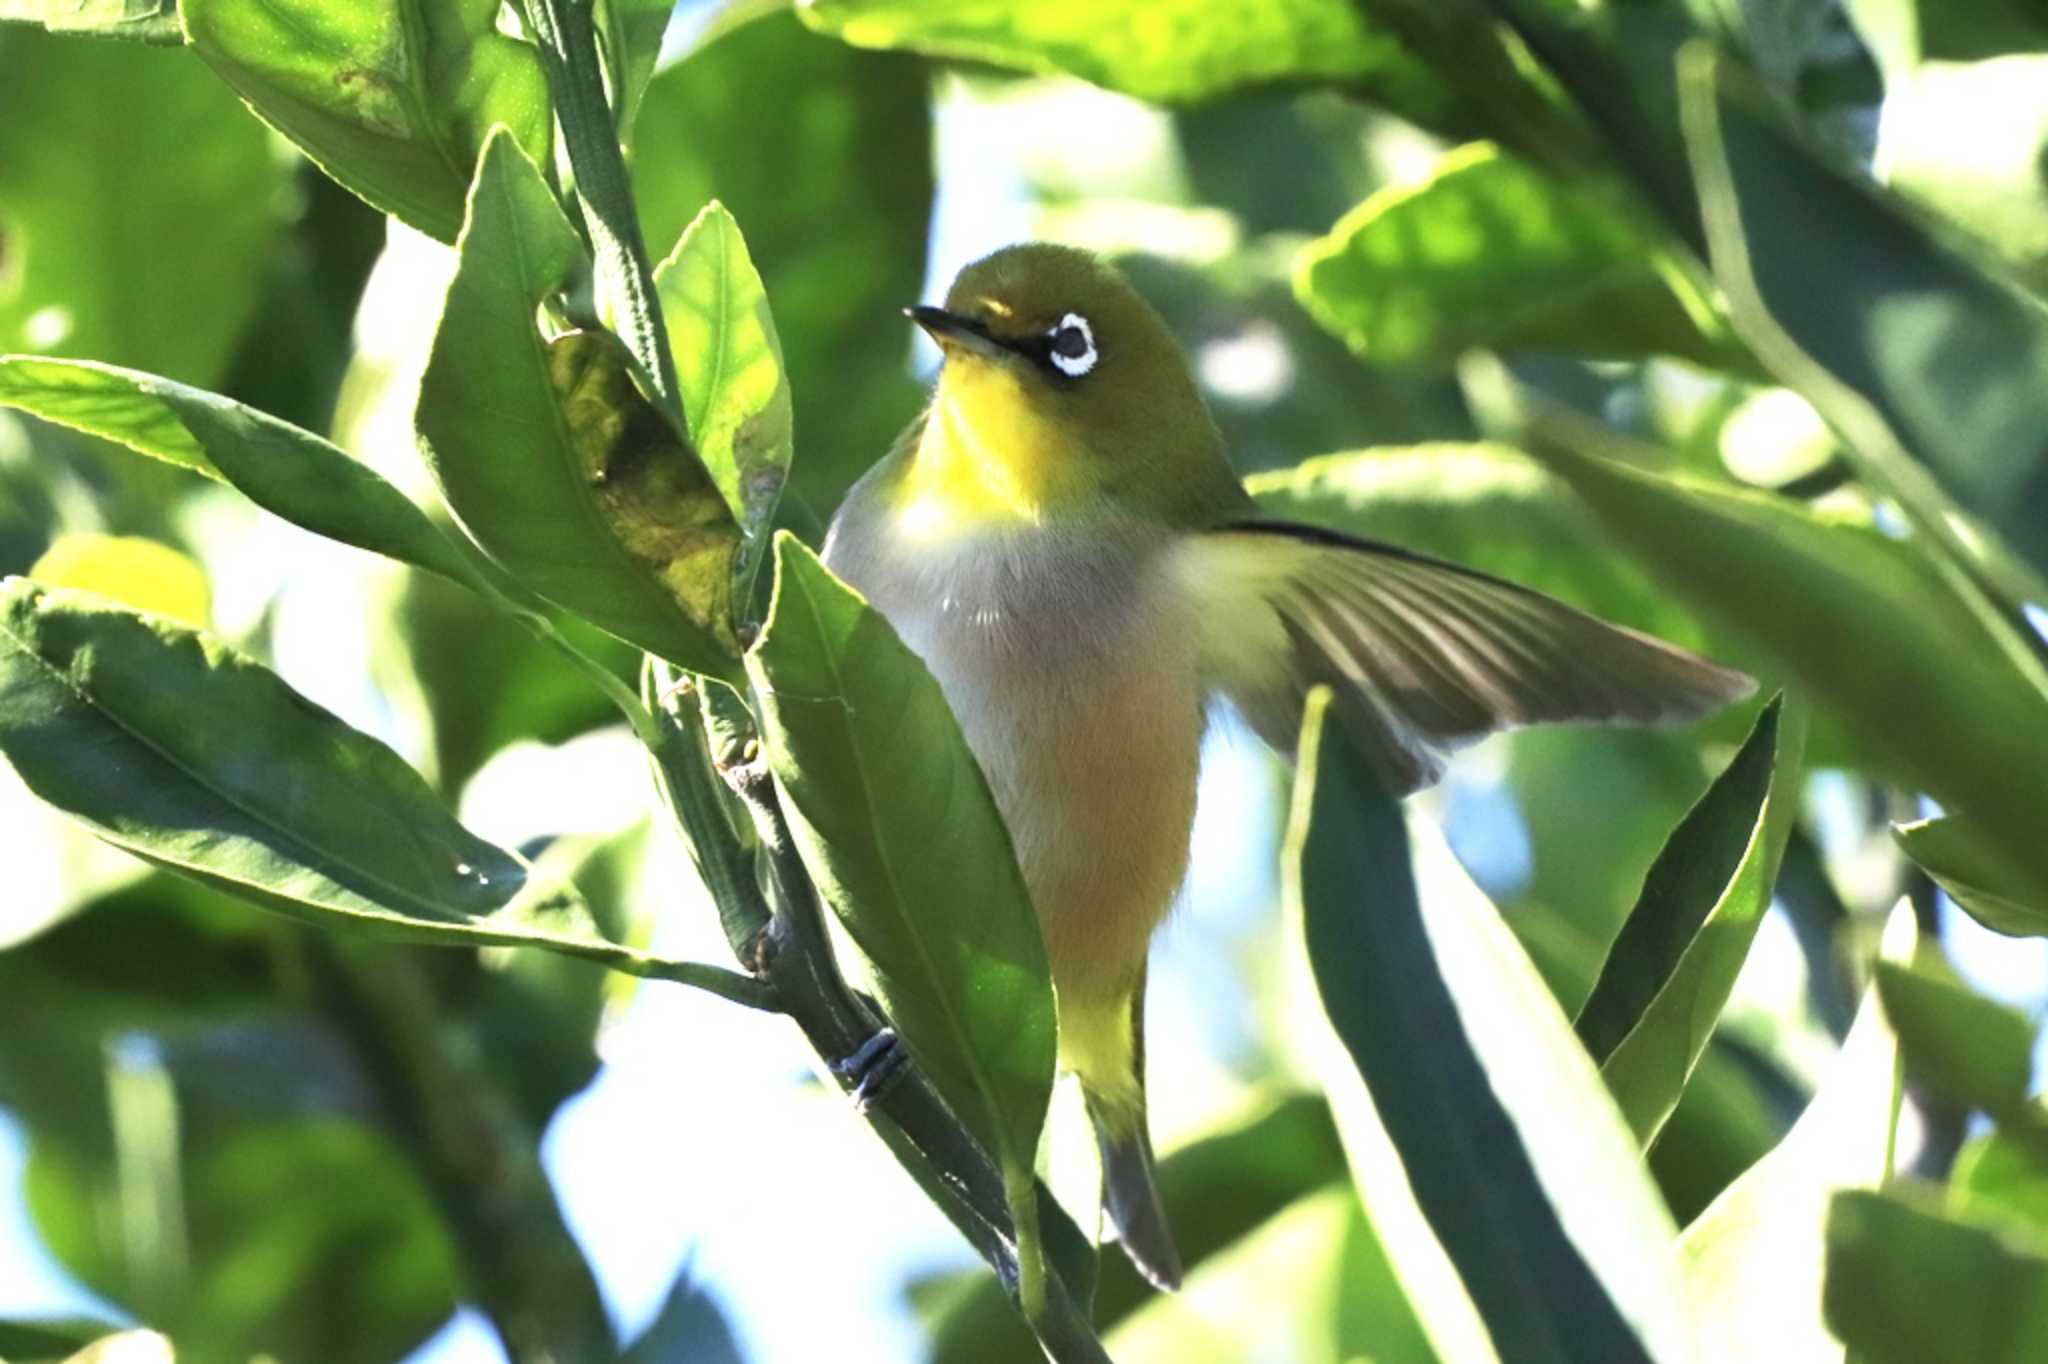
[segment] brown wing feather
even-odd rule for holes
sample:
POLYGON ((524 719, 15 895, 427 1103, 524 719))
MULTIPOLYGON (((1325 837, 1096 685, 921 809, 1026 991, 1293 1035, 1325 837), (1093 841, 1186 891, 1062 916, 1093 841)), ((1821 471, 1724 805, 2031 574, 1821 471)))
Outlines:
POLYGON ((1210 570, 1227 571, 1231 560, 1257 568, 1261 601, 1276 618, 1289 655, 1280 666, 1234 656, 1229 630, 1210 630, 1213 684, 1231 696, 1269 743, 1291 752, 1303 698, 1315 684, 1332 685, 1348 724, 1393 789, 1404 794, 1437 779, 1445 753, 1500 729, 1545 722, 1674 722, 1695 719, 1754 692, 1752 678, 1647 635, 1609 623, 1514 583, 1399 548, 1290 523, 1256 521, 1226 525, 1207 533, 1210 570))

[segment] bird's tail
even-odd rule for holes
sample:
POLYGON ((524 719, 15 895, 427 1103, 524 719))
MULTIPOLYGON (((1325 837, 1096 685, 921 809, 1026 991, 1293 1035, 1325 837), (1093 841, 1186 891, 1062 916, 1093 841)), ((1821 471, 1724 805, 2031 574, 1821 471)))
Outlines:
POLYGON ((1143 1010, 1144 982, 1141 974, 1134 992, 1103 1007, 1090 1008, 1069 1000, 1061 1015, 1064 1063, 1078 1075, 1097 1134, 1103 1169, 1104 1207, 1132 1264, 1153 1284, 1164 1291, 1178 1290, 1184 1273, 1155 1180, 1155 1165, 1147 1122, 1144 1085, 1143 1010))
POLYGON ((1104 1206, 1132 1263, 1153 1285, 1164 1291, 1176 1291, 1181 1285, 1183 1269, 1154 1177, 1154 1157, 1142 1109, 1138 1111, 1135 1122, 1122 1131, 1102 1113, 1093 1113, 1102 1160, 1104 1206))

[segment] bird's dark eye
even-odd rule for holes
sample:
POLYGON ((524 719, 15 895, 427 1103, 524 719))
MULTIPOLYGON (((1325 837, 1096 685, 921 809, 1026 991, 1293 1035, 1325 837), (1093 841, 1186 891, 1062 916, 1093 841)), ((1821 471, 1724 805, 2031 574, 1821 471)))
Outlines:
POLYGON ((1046 360, 1061 373, 1070 378, 1078 378, 1093 370, 1099 358, 1091 327, 1086 319, 1079 314, 1069 312, 1047 334, 1046 360))

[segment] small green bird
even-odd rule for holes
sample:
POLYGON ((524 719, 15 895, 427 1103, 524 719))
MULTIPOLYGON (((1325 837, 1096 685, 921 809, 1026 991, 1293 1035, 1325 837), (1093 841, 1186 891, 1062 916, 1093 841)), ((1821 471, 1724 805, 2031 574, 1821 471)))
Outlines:
POLYGON ((993 789, 1041 923, 1057 992, 1061 1064, 1079 1076, 1103 1151, 1105 1205, 1133 1262, 1160 1287, 1177 1287, 1182 1268, 1154 1186, 1143 1082, 1142 1004, 1148 945, 1187 869, 1201 740, 1210 704, 1226 697, 1271 746, 1291 757, 1306 692, 1330 683, 1350 732, 1397 795, 1438 777, 1445 751, 1506 727, 1548 721, 1679 721, 1697 717, 1753 691, 1749 677, 1507 582, 1383 544, 1263 518, 1233 472, 1184 354, 1158 314, 1113 270, 1082 250, 1025 243, 967 266, 940 307, 909 308, 945 356, 931 405, 848 495, 828 531, 825 562, 869 598, 934 673, 993 789))

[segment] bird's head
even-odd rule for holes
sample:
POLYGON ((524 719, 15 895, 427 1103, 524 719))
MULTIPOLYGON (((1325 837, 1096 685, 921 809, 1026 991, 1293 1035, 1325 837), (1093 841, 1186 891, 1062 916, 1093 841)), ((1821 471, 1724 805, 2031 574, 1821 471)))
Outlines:
POLYGON ((1224 469, 1220 439, 1199 394, 1187 357, 1161 318, 1117 271, 1085 251, 1036 242, 1005 248, 964 268, 941 308, 917 306, 906 312, 940 344, 944 364, 926 432, 927 473, 987 494, 1000 509, 1033 519, 1087 510, 1164 515, 1187 483, 1224 469))

